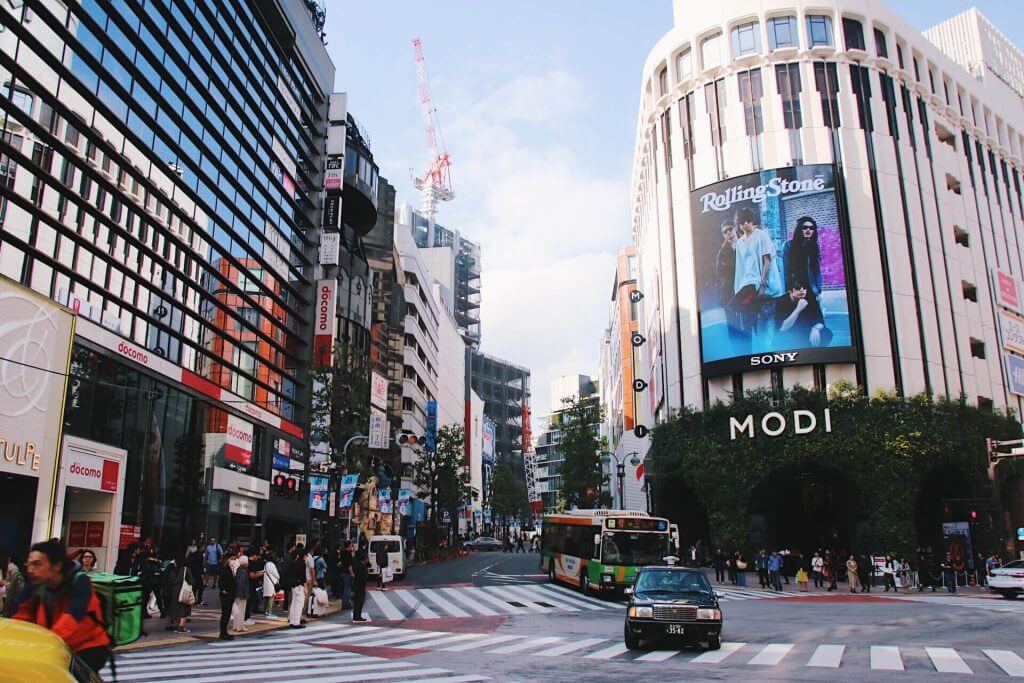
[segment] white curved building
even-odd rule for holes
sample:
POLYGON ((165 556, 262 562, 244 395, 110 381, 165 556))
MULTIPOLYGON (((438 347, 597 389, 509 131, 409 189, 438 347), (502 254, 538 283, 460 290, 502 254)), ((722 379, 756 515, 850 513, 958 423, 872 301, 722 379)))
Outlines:
POLYGON ((674 0, 675 26, 656 43, 644 66, 632 189, 633 235, 638 248, 643 305, 638 375, 649 379, 648 394, 637 399, 651 425, 684 405, 702 408, 739 390, 827 385, 841 379, 902 394, 961 395, 981 407, 1021 409, 1024 376, 1024 319, 1019 317, 1024 270, 1022 181, 1024 128, 1024 56, 974 9, 922 34, 886 4, 872 0, 722 0, 718 2, 674 0))

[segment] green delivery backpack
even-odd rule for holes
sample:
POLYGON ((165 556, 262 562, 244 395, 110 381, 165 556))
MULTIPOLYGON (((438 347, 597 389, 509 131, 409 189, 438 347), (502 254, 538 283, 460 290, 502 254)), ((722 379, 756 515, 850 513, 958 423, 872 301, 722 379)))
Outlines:
POLYGON ((141 579, 136 576, 124 576, 107 573, 92 573, 90 577, 95 592, 102 607, 104 622, 113 647, 124 645, 134 642, 142 636, 142 598, 141 579))

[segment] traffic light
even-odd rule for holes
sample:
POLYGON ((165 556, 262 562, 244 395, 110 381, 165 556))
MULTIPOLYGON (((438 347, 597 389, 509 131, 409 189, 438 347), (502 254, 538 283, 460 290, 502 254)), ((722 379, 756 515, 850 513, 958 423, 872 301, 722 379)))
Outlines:
POLYGON ((972 522, 977 520, 978 516, 978 514, 977 510, 973 509, 971 510, 970 511, 970 517, 972 522))
POLYGON ((400 446, 416 447, 424 445, 426 441, 424 436, 421 434, 403 433, 396 434, 396 443, 400 446))
POLYGON ((273 478, 274 491, 275 495, 285 498, 294 498, 297 488, 297 482, 294 478, 278 473, 273 478))

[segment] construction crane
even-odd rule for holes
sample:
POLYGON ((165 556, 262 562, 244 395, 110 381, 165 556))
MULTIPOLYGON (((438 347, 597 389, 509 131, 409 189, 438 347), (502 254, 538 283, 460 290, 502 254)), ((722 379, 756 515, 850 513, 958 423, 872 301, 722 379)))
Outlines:
POLYGON ((413 184, 421 193, 421 213, 432 222, 437 212, 438 201, 451 201, 455 195, 451 188, 450 167, 451 163, 437 119, 437 113, 432 101, 422 48, 421 40, 417 38, 412 41, 418 79, 421 109, 424 120, 428 147, 431 157, 430 166, 422 177, 412 176, 413 184))

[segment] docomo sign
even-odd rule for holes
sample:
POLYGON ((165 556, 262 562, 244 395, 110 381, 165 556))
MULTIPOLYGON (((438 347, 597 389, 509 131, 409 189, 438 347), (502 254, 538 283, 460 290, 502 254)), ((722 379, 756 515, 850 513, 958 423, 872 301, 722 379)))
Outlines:
MULTIPOLYGON (((781 435, 787 428, 787 418, 781 413, 773 411, 765 414, 760 421, 760 429, 766 436, 773 437, 781 435)), ((792 414, 793 434, 806 434, 816 430, 818 423, 818 417, 811 410, 794 410, 792 414)), ((730 440, 735 440, 738 435, 746 434, 750 438, 755 437, 755 419, 753 415, 748 415, 743 421, 730 416, 730 440)), ((830 409, 825 408, 823 412, 823 421, 825 433, 830 433, 832 429, 830 409)))
POLYGON ((237 463, 249 468, 252 461, 253 425, 233 415, 229 415, 226 431, 225 457, 228 461, 237 463))
POLYGON ((331 361, 335 328, 335 317, 337 289, 337 280, 330 279, 317 281, 316 322, 314 340, 314 358, 319 365, 329 365, 331 361))
POLYGON ((67 468, 66 485, 72 487, 84 488, 89 490, 113 493, 117 492, 120 462, 70 450, 67 468))

